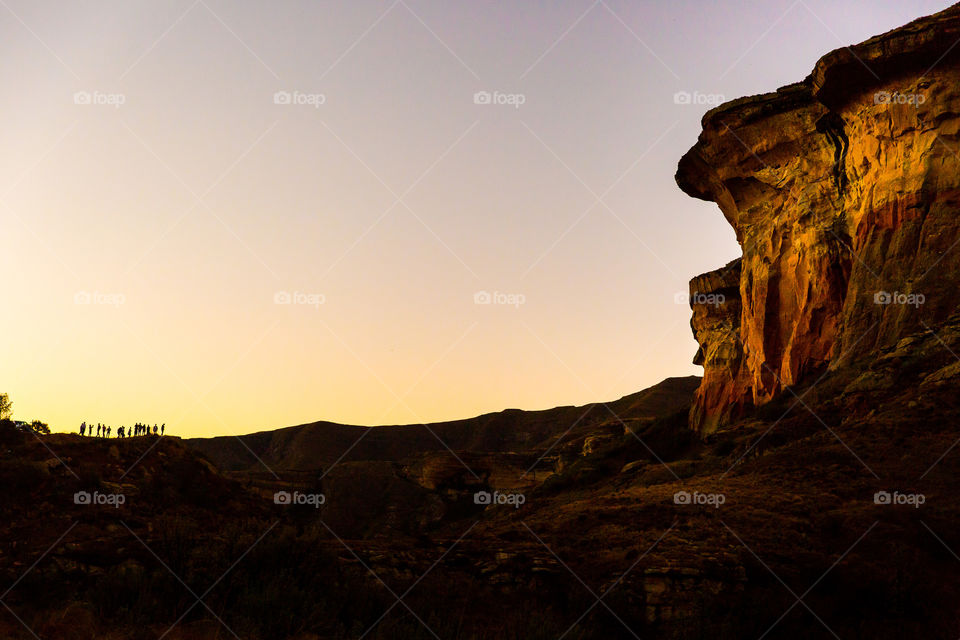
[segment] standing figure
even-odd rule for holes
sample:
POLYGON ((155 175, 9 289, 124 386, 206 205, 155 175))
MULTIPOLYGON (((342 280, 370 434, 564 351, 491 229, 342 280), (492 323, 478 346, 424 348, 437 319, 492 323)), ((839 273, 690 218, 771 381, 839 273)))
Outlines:
POLYGON ((82 422, 80 426, 80 435, 83 436, 85 435, 86 427, 86 426, 85 422, 82 422))
POLYGON ((161 436, 164 434, 165 428, 165 423, 163 423, 160 430, 161 436))

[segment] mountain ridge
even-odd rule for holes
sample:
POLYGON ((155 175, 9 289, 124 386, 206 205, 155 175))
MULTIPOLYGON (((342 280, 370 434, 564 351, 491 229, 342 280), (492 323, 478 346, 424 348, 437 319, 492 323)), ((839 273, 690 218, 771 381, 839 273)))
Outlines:
POLYGON ((699 384, 699 376, 670 377, 653 386, 609 402, 596 402, 578 406, 566 405, 540 410, 507 409, 464 419, 423 424, 387 425, 372 427, 320 421, 237 436, 184 439, 187 446, 203 453, 223 469, 233 471, 256 467, 261 463, 251 455, 251 451, 267 465, 287 469, 309 469, 334 462, 353 442, 357 445, 344 460, 395 460, 426 452, 467 449, 477 452, 496 452, 527 451, 550 446, 550 439, 562 435, 567 426, 572 431, 602 421, 641 421, 646 418, 653 419, 681 409, 687 397, 699 384))

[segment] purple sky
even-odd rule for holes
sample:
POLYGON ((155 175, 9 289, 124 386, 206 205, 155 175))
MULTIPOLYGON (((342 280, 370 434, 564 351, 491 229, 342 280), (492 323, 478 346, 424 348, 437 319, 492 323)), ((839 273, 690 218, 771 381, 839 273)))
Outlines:
POLYGON ((368 424, 454 419, 510 407, 539 408, 617 398, 671 376, 697 373, 687 305, 676 303, 691 277, 724 264, 739 253, 732 233, 715 206, 686 198, 672 182, 677 160, 695 141, 706 102, 772 90, 807 76, 819 56, 948 6, 930 1, 594 2, 260 2, 213 0, 171 2, 4 0, 0 3, 1 101, 0 205, 6 249, 0 255, 6 285, 0 336, 0 391, 11 393, 17 418, 47 420, 54 429, 73 429, 81 422, 165 422, 175 435, 240 433, 321 419, 368 424), (693 93, 700 104, 676 104, 674 94, 693 93), (490 305, 474 302, 480 292, 490 293, 490 305))

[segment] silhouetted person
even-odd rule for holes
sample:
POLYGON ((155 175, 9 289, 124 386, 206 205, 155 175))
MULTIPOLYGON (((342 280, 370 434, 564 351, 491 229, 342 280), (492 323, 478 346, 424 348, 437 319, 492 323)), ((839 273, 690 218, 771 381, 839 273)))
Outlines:
POLYGON ((160 431, 161 437, 164 433, 165 429, 165 424, 164 422, 161 426, 160 431))
POLYGON ((86 426, 85 422, 82 422, 81 426, 80 424, 80 435, 83 436, 85 435, 86 427, 86 426))
POLYGON ((97 429, 97 437, 100 437, 101 433, 101 426, 98 422, 97 429))
POLYGON ((118 437, 123 438, 124 436, 124 428, 122 425, 118 430, 118 437))

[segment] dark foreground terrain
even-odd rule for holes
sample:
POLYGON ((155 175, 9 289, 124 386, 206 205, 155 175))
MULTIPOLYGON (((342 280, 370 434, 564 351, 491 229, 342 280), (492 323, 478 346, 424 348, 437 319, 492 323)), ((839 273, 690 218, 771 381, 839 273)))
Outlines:
POLYGON ((460 423, 464 427, 504 420, 511 430, 555 418, 552 450, 534 480, 517 479, 536 459, 533 448, 514 452, 435 449, 388 461, 376 447, 343 459, 324 476, 323 465, 272 466, 289 455, 274 443, 328 427, 312 425, 249 438, 249 468, 221 472, 210 459, 233 454, 227 439, 183 442, 175 438, 99 441, 61 434, 43 438, 7 431, 0 471, 4 479, 2 568, 7 612, 0 620, 2 637, 76 638, 349 638, 603 638, 616 637, 721 638, 770 637, 954 638, 958 630, 960 497, 956 493, 960 366, 960 318, 916 335, 873 360, 826 374, 815 387, 793 386, 770 404, 702 441, 684 426, 696 379, 669 379, 642 398, 611 404, 625 410, 618 418, 604 405, 531 414, 512 412, 460 423), (493 489, 524 495, 524 505, 476 505, 474 492, 493 489), (277 490, 325 494, 323 506, 274 504, 277 490), (125 495, 124 505, 74 504, 76 491, 125 495))

